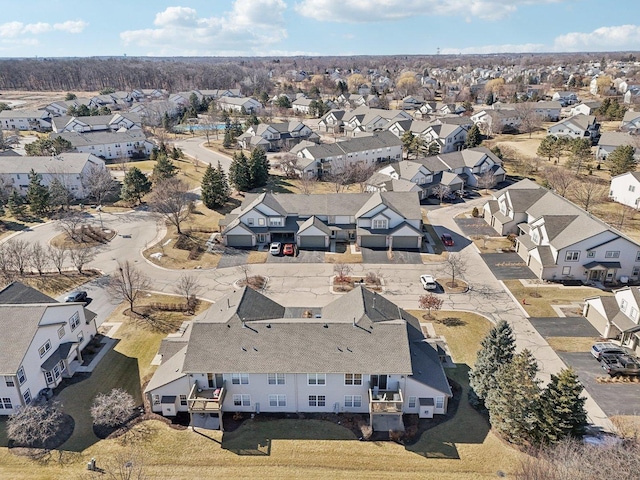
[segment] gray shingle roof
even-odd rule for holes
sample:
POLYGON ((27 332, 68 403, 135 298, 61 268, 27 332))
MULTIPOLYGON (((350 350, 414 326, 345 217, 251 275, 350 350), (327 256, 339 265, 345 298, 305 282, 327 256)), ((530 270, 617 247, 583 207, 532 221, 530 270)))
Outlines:
POLYGON ((181 348, 159 366, 155 371, 153 376, 145 388, 145 393, 149 392, 155 389, 168 384, 186 375, 183 371, 183 367, 187 348, 183 343, 181 348))
POLYGON ((26 353, 37 330, 41 318, 48 307, 46 304, 25 304, 23 305, 0 305, 0 326, 3 332, 0 336, 0 374, 5 375, 15 375, 26 353))
POLYGON ((412 373, 411 377, 415 380, 438 390, 451 398, 452 392, 442 365, 437 352, 431 345, 423 341, 417 342, 412 342, 410 347, 411 351, 412 373))
POLYGON ((51 138, 61 137, 71 143, 74 147, 109 144, 114 143, 140 142, 146 140, 145 134, 140 130, 130 130, 122 132, 103 130, 105 131, 79 132, 65 132, 52 134, 51 138))
POLYGON ((57 301, 51 297, 29 286, 19 282, 13 282, 0 291, 0 304, 38 304, 42 303, 46 304, 53 303, 57 303, 57 301))
POLYGON ((95 162, 98 158, 89 153, 72 153, 66 152, 55 157, 45 156, 4 156, 0 157, 0 174, 28 174, 32 169, 37 173, 45 173, 61 171, 67 174, 80 174, 88 161, 95 162))

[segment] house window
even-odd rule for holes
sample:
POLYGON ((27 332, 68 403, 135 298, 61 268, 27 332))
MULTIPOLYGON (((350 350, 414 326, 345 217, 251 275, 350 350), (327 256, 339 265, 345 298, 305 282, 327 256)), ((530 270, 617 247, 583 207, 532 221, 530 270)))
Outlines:
POLYGON ((444 397, 440 396, 435 398, 435 408, 440 409, 442 409, 444 406, 444 397))
POLYGON ((14 408, 12 406, 11 398, 7 397, 3 397, 0 402, 0 408, 4 407, 6 409, 10 409, 14 408))
POLYGON ((5 376, 4 379, 5 379, 5 383, 7 387, 13 387, 15 386, 14 377, 12 376, 5 376))
POLYGON ((51 344, 50 340, 47 340, 44 345, 42 345, 39 349, 39 353, 40 357, 43 357, 51 348, 51 344))
POLYGON ((587 253, 587 257, 589 258, 593 258, 595 257, 595 253, 597 252, 594 251, 590 251, 587 253))
POLYGON ((49 384, 50 384, 54 382, 54 380, 52 372, 47 371, 46 373, 45 371, 46 383, 49 384))
POLYGON ((268 384, 271 385, 284 385, 285 383, 285 374, 281 373, 272 373, 268 374, 268 384))
POLYGON ((180 400, 180 405, 183 406, 187 406, 187 395, 181 395, 179 396, 180 400))
POLYGON ((159 405, 160 403, 160 396, 158 395, 153 395, 153 404, 155 405, 159 405))
POLYGON ((346 395, 344 398, 344 405, 345 407, 349 407, 358 408, 362 406, 362 396, 360 395, 346 395))
POLYGON ((31 402, 31 394, 29 389, 27 389, 23 394, 23 398, 25 402, 25 404, 29 405, 31 402))
POLYGON ((345 385, 362 385, 362 374, 345 374, 345 385))
POLYGON ((605 258, 619 258, 620 252, 618 251, 606 251, 605 256, 605 258))
POLYGON ((252 218, 247 218, 247 224, 251 226, 254 225, 254 219, 252 218))
POLYGON ((632 276, 636 276, 640 275, 640 267, 636 266, 634 266, 632 272, 632 276))
POLYGON ((308 399, 309 403, 309 407, 324 407, 326 404, 326 396, 322 395, 309 395, 308 399))
POLYGON ((84 335, 82 330, 81 329, 77 335, 77 338, 79 343, 83 343, 82 342, 84 338, 84 335))
POLYGON ((265 226, 265 219, 263 218, 258 218, 258 225, 261 226, 265 226))
POLYGON ((534 231, 532 234, 532 239, 533 243, 537 244, 539 240, 539 236, 537 231, 534 231))
POLYGON ((269 218, 269 226, 281 226, 283 225, 282 218, 269 218))
POLYGON ((566 276, 570 275, 571 267, 569 266, 565 266, 562 271, 562 275, 566 276))
POLYGON ((286 405, 286 395, 278 394, 271 394, 267 397, 269 397, 269 405, 272 407, 285 407, 286 405))
POLYGON ((580 252, 578 251, 567 251, 566 254, 565 261, 577 261, 579 260, 580 252))
POLYGON ((635 192, 635 187, 634 185, 630 185, 628 190, 631 192, 635 192))
POLYGON ((17 372, 17 375, 19 382, 20 385, 24 384, 26 380, 26 375, 25 375, 23 367, 20 367, 17 372))
POLYGON ((377 220, 373 220, 373 228, 376 229, 387 229, 387 220, 385 219, 375 219, 377 220))
POLYGON ((636 308, 634 307, 632 307, 630 311, 630 317, 635 320, 637 317, 638 312, 636 308))
POLYGON ((620 307, 621 311, 625 312, 628 304, 626 300, 622 299, 621 302, 620 307))
POLYGON ((74 331, 80 323, 79 315, 78 311, 77 313, 76 311, 70 319, 69 322, 71 329, 71 331, 74 331))
POLYGON ((65 329, 63 324, 58 330, 58 336, 60 340, 65 334, 65 329))
POLYGON ((308 380, 308 385, 325 385, 326 383, 326 375, 323 373, 317 373, 313 374, 307 374, 308 380))
POLYGON ((251 404, 250 399, 250 395, 246 394, 234 394, 233 396, 233 400, 234 406, 250 406, 251 404))
POLYGON ((636 260, 634 261, 639 262, 640 260, 640 252, 639 250, 636 254, 636 260))
POLYGON ((233 373, 232 376, 232 384, 242 384, 244 385, 249 384, 249 378, 247 373, 233 373))
POLYGON ((411 397, 408 397, 408 408, 414 408, 416 407, 416 403, 417 397, 413 396, 409 396, 411 397))

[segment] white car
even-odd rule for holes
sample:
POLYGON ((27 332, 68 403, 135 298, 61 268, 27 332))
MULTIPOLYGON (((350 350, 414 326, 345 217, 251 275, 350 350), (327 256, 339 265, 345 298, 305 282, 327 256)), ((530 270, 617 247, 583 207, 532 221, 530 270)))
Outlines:
POLYGON ((269 253, 272 255, 280 255, 281 251, 281 247, 282 247, 280 242, 273 242, 270 244, 269 253))
POLYGON ((437 289, 437 284, 433 276, 424 274, 426 275, 420 275, 420 281, 422 285, 425 290, 432 290, 437 289))

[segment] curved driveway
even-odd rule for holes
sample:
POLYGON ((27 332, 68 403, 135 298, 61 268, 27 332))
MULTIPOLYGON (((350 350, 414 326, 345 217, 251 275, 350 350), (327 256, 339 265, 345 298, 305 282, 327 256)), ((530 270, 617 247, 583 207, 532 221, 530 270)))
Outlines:
POLYGON ((197 136, 178 141, 174 144, 183 151, 187 155, 202 162, 217 166, 219 160, 224 170, 228 172, 231 161, 231 157, 213 151, 203 146, 206 141, 205 136, 197 136))
MULTIPOLYGON (((519 349, 529 348, 540 365, 540 378, 546 383, 551 373, 556 373, 565 366, 558 356, 532 326, 519 304, 494 276, 481 258, 475 246, 471 243, 460 249, 467 262, 465 278, 472 288, 467 294, 443 294, 444 309, 465 310, 480 313, 494 322, 503 319, 512 325, 519 349)), ((118 261, 130 260, 152 279, 153 290, 172 294, 177 279, 186 271, 163 269, 144 259, 140 252, 164 237, 164 228, 151 213, 135 211, 123 214, 101 214, 103 226, 115 230, 120 234, 102 249, 90 266, 101 270, 108 274, 114 270, 118 261), (122 234, 131 235, 125 239, 122 234)), ((266 293, 276 301, 292 306, 320 307, 335 299, 329 288, 330 278, 333 274, 333 264, 265 263, 250 265, 250 273, 263 275, 269 278, 266 293)), ((419 281, 420 273, 429 273, 437 277, 444 275, 444 263, 429 263, 422 265, 387 265, 353 264, 353 273, 357 275, 371 271, 381 274, 387 286, 384 294, 401 307, 407 309, 417 309, 418 296, 424 292, 419 281)), ((202 297, 212 301, 217 301, 232 290, 234 282, 245 275, 236 267, 194 270, 204 288, 202 297)), ((464 204, 449 206, 429 212, 429 217, 439 236, 446 229, 462 234, 453 220, 455 216, 483 203, 484 199, 480 198, 464 204)), ((59 233, 51 223, 19 234, 21 238, 46 244, 59 233)), ((590 421, 610 431, 611 426, 604 413, 585 391, 590 421)), ((188 144, 197 148, 197 141, 189 139, 180 145, 188 144)), ((99 225, 100 217, 93 214, 91 222, 99 225)))

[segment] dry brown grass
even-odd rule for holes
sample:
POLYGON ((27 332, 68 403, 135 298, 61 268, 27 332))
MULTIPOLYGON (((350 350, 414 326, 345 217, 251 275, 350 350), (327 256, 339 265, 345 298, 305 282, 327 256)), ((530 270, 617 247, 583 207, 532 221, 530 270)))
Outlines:
POLYGON ((351 253, 349 246, 344 253, 335 253, 327 252, 325 255, 325 263, 346 263, 344 264, 362 263, 362 253, 351 253))
POLYGON ((599 338, 585 337, 547 337, 546 340, 549 345, 557 352, 589 352, 593 344, 597 342, 599 338))
POLYGON ((490 237, 485 240, 484 238, 478 238, 472 237, 473 243, 477 246, 479 250, 483 252, 501 250, 510 250, 513 246, 511 242, 505 237, 490 237))
POLYGON ((262 251, 253 251, 253 250, 249 252, 246 263, 249 264, 256 264, 265 263, 267 260, 268 256, 268 252, 262 251))
POLYGON ((86 270, 81 274, 74 272, 66 272, 62 274, 53 273, 49 273, 42 275, 26 275, 17 279, 17 280, 34 288, 50 296, 55 297, 72 290, 89 281, 102 275, 94 270, 86 270))
POLYGON ((601 296, 613 295, 596 288, 588 287, 564 287, 561 285, 554 286, 526 287, 518 280, 505 280, 504 283, 518 301, 526 298, 526 305, 523 306, 529 315, 535 317, 553 317, 558 316, 550 305, 566 305, 578 302, 582 302, 585 298, 603 295, 601 296))
MULTIPOLYGON (((206 166, 200 164, 196 169, 196 167, 191 159, 172 160, 173 164, 178 168, 177 178, 182 180, 192 189, 200 187, 206 166)), ((156 163, 156 161, 148 160, 125 162, 123 167, 127 170, 132 167, 136 167, 146 174, 151 174, 156 163)), ((123 164, 116 164, 118 163, 106 165, 113 172, 122 172, 123 164)))

